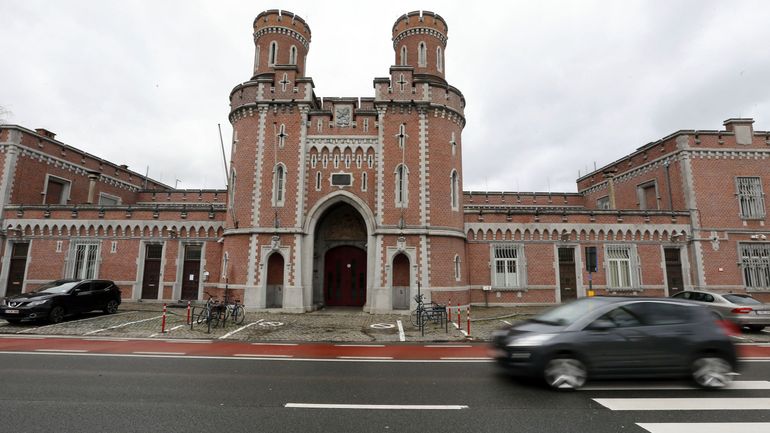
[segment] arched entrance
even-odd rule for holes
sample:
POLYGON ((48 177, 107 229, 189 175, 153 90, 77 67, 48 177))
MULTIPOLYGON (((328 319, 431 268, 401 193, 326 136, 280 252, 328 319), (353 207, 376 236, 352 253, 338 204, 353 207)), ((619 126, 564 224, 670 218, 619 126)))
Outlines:
POLYGON ((268 262, 266 296, 266 308, 282 308, 283 302, 284 267, 284 260, 282 255, 278 253, 272 253, 268 260, 268 262))
POLYGON ((364 306, 366 302, 367 290, 367 227, 360 213, 351 204, 340 202, 328 208, 316 225, 313 258, 313 303, 320 306, 364 306))
POLYGON ((410 270, 409 259, 405 254, 401 253, 394 257, 392 267, 393 309, 409 309, 410 279, 410 270))

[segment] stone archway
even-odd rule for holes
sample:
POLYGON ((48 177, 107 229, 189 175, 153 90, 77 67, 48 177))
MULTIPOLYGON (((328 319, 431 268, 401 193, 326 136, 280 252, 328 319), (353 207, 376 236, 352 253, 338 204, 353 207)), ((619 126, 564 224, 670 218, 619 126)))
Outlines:
POLYGON ((331 206, 323 213, 316 226, 313 251, 313 301, 314 305, 333 306, 365 306, 367 295, 367 260, 368 234, 367 225, 358 210, 348 203, 340 202, 331 206))

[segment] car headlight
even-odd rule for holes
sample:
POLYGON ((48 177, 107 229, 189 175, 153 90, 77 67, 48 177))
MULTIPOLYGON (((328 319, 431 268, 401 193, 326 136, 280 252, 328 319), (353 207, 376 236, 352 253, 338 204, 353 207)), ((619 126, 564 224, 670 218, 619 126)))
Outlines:
POLYGON ((37 306, 42 305, 48 302, 50 300, 38 300, 36 301, 32 301, 27 304, 28 307, 33 307, 37 306))
POLYGON ((519 337, 512 340, 506 346, 513 347, 523 347, 538 346, 543 344, 557 335, 558 334, 534 334, 536 335, 531 335, 519 337))

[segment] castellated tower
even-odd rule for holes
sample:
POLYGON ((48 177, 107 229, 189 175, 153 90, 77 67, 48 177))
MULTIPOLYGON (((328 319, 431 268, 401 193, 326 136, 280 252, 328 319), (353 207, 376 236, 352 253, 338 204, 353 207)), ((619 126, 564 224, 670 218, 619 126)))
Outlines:
POLYGON ((461 144, 465 100, 460 92, 446 83, 443 70, 448 27, 441 17, 431 12, 413 12, 400 17, 393 27, 393 41, 397 60, 388 77, 374 79, 375 98, 315 97, 312 80, 305 75, 311 32, 302 18, 286 11, 269 10, 259 14, 254 22, 255 57, 252 79, 235 87, 230 95, 233 132, 227 226, 223 242, 223 272, 218 280, 241 292, 247 306, 299 312, 330 306, 356 306, 372 312, 405 311, 412 308, 418 288, 428 297, 441 298, 441 293, 468 293, 463 226, 461 144))

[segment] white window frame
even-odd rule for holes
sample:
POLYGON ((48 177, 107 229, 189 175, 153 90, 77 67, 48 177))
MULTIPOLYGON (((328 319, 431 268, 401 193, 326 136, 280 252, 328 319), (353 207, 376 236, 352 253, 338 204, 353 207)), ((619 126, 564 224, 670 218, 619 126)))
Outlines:
POLYGON ((319 170, 317 173, 316 171, 316 177, 315 190, 320 192, 321 188, 322 175, 320 171, 319 170))
POLYGON ((228 200, 229 201, 228 205, 229 209, 234 210, 234 206, 235 192, 237 176, 236 169, 231 166, 231 175, 230 179, 228 195, 229 195, 228 200))
POLYGON ((66 275, 70 278, 87 279, 92 279, 97 278, 100 261, 100 241, 84 240, 76 240, 70 243, 70 249, 68 255, 68 267, 66 275))
POLYGON ((639 210, 657 210, 660 208, 659 203, 659 193, 657 184, 656 180, 651 180, 637 185, 637 198, 639 205, 639 210), (655 192, 655 200, 654 207, 647 207, 645 190, 649 188, 653 188, 655 192))
POLYGON ((450 193, 451 207, 453 211, 459 211, 459 176, 456 170, 453 169, 450 174, 450 193))
POLYGON ((436 61, 436 65, 437 69, 439 72, 443 72, 443 57, 442 48, 438 45, 436 52, 437 57, 436 61))
POLYGON ((508 243, 494 243, 490 245, 491 269, 491 278, 492 286, 498 289, 522 289, 526 287, 526 262, 524 256, 524 249, 522 244, 508 243))
POLYGON ((741 176, 736 178, 735 182, 736 186, 736 195, 738 199, 740 217, 743 219, 764 219, 766 215, 765 209, 764 194, 762 184, 762 178, 757 176, 741 176))
POLYGON ((408 56, 408 51, 406 46, 404 44, 401 48, 400 55, 400 65, 402 66, 406 66, 408 61, 407 54, 408 56))
POLYGON ((273 206, 280 207, 284 206, 286 193, 285 189, 286 185, 286 179, 287 171, 285 167, 281 162, 274 167, 273 174, 273 193, 272 202, 273 206))
POLYGON ((268 65, 269 66, 275 66, 277 62, 278 50, 278 46, 277 41, 271 41, 269 46, 268 65))
POLYGON ((427 46, 425 42, 424 41, 420 41, 418 45, 418 67, 427 67, 427 46))
POLYGON ((362 183, 361 190, 365 192, 367 191, 368 187, 368 177, 367 172, 362 172, 362 183))
POLYGON ((297 49, 295 45, 292 45, 290 48, 289 64, 292 65, 296 65, 297 63, 297 49))
POLYGON ((616 291, 621 290, 638 290, 640 286, 639 276, 638 261, 635 245, 627 244, 606 244, 604 250, 604 260, 607 291, 608 290, 616 291))
POLYGON ((259 60, 261 50, 259 45, 257 45, 255 49, 254 64, 253 73, 256 74, 258 70, 259 66, 259 60))
POLYGON ((103 198, 115 201, 115 205, 121 205, 122 201, 121 197, 114 195, 102 192, 100 192, 99 195, 98 204, 100 205, 104 205, 104 203, 102 203, 102 198, 103 198))
POLYGON ((770 243, 764 242, 762 243, 739 243, 739 255, 742 272, 744 286, 747 291, 765 291, 770 290, 770 243))
POLYGON ((409 172, 408 167, 404 164, 398 164, 394 172, 394 197, 395 207, 400 208, 404 208, 408 207, 408 194, 409 172))
POLYGON ((454 267, 455 281, 460 281, 461 279, 461 263, 459 255, 455 255, 454 260, 454 267))
POLYGON ((605 196, 597 198, 596 203, 597 209, 603 210, 607 210, 610 209, 610 203, 609 196, 605 196))

